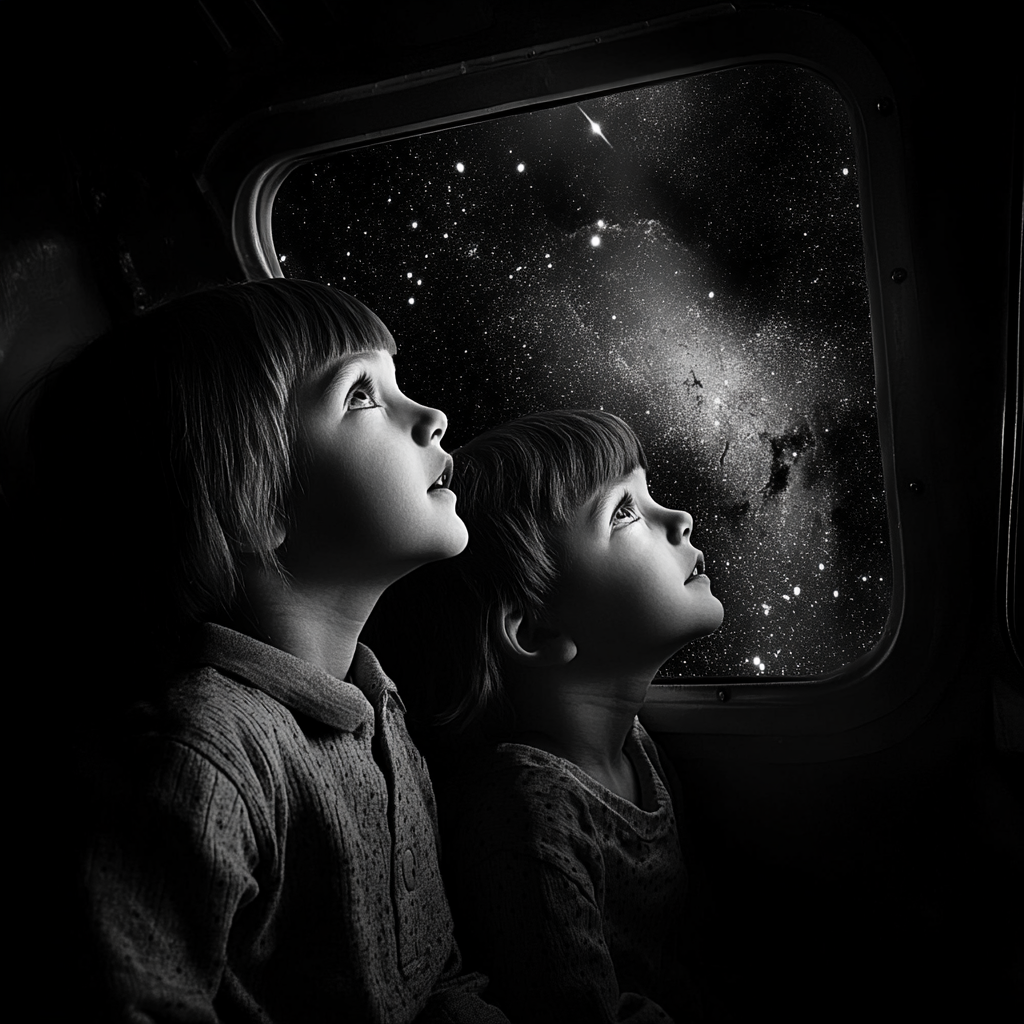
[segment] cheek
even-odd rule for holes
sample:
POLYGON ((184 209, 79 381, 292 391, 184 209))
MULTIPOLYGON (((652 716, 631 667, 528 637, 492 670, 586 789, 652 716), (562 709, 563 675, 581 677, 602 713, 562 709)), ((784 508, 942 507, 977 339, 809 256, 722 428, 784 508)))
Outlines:
POLYGON ((336 472, 324 475, 321 496, 325 506, 341 512, 354 523, 364 521, 369 527, 375 522, 392 521, 409 512, 413 502, 413 495, 408 483, 408 474, 403 474, 395 459, 382 457, 357 460, 338 468, 336 472))
POLYGON ((613 644, 637 640, 645 636, 663 634, 679 617, 679 598, 666 581, 656 573, 639 571, 635 565, 627 565, 615 571, 597 573, 577 581, 575 615, 578 621, 585 621, 590 632, 607 638, 613 644))
POLYGON ((305 535, 311 542, 338 544, 347 538, 354 542, 387 533, 405 509, 401 506, 403 496, 395 492, 387 475, 380 472, 380 467, 345 464, 324 460, 310 468, 303 492, 293 506, 293 524, 298 533, 305 535))
POLYGON ((705 583, 695 583, 685 586, 680 568, 670 565, 653 569, 647 579, 638 579, 623 595, 623 606, 638 631, 648 633, 653 637, 688 639, 714 631, 722 623, 723 607, 705 583))

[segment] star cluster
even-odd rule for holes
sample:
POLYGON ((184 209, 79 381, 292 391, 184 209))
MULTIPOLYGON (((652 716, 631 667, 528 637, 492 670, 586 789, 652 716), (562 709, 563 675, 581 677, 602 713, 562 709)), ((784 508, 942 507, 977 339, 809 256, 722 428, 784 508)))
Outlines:
POLYGON ((651 493, 666 506, 688 509, 726 620, 719 633, 691 644, 665 667, 663 675, 812 676, 837 669, 867 651, 881 637, 892 597, 892 572, 876 417, 870 324, 852 132, 841 99, 830 85, 802 67, 762 64, 696 76, 341 153, 303 165, 285 181, 274 204, 273 230, 281 266, 289 276, 319 279, 357 295, 380 314, 399 342, 399 377, 406 392, 449 413, 449 448, 497 423, 542 408, 594 407, 615 411, 635 427, 649 456, 651 493))

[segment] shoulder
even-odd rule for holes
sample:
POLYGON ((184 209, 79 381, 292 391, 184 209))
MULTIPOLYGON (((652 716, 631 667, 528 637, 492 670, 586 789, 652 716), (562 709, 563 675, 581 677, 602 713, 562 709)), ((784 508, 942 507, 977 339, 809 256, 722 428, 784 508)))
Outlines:
POLYGON ((157 700, 135 707, 133 730, 139 737, 160 737, 194 746, 218 760, 234 757, 253 743, 262 746, 294 717, 280 702, 259 689, 211 666, 203 666, 188 671, 175 678, 157 700))
POLYGON ((237 692, 238 684, 209 668, 175 677, 161 693, 135 705, 105 736, 103 745, 89 760, 91 771, 81 781, 90 813, 82 831, 92 884, 103 886, 103 872, 132 858, 172 856, 183 861, 220 843, 239 843, 247 858, 267 849, 275 830, 274 805, 279 791, 265 753, 257 753, 257 730, 270 724, 269 716, 252 712, 247 694, 237 692))
POLYGON ((448 791, 448 799, 457 803, 448 818, 456 823, 454 839, 461 852, 479 859, 500 854, 539 858, 563 867, 566 859, 590 861, 600 856, 598 836, 594 823, 594 802, 586 787, 580 783, 578 769, 553 755, 519 744, 503 744, 461 765, 460 777, 448 791))
POLYGON ((464 910, 467 899, 472 906, 478 886, 534 890, 542 877, 570 883, 579 892, 592 895, 603 887, 605 835, 595 822, 590 801, 566 761, 519 744, 507 744, 461 762, 458 777, 443 789, 442 820, 446 875, 456 903, 464 910))
POLYGON ((186 671, 174 678, 159 697, 133 708, 120 756, 129 759, 129 769, 140 772, 136 785, 164 787, 172 780, 176 787, 228 784, 237 791, 250 811, 273 802, 283 786, 285 748, 296 743, 300 730, 291 712, 268 694, 209 665, 186 671))

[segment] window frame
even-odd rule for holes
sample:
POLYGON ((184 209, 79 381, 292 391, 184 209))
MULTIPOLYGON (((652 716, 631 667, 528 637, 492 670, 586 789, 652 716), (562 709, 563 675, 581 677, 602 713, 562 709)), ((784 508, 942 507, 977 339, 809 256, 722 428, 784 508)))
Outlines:
POLYGON ((999 549, 1001 624, 1007 645, 1019 672, 1009 677, 1020 692, 1024 692, 1024 612, 1021 583, 1022 555, 1022 475, 1024 471, 1024 183, 1022 177, 1024 146, 1020 145, 1024 131, 1024 125, 1017 123, 1016 133, 1013 207, 1020 233, 1015 239, 1009 262, 1010 268, 1009 283, 1010 313, 1007 324, 1007 343, 1006 390, 1003 413, 1003 450, 1001 484, 999 549))
POLYGON ((872 328, 879 433, 893 568, 892 604, 883 635, 874 648, 843 669, 812 679, 734 677, 657 683, 652 688, 642 717, 649 728, 665 733, 685 733, 693 753, 731 743, 736 749, 784 760, 843 756, 886 745, 921 721, 941 695, 945 674, 936 670, 948 651, 939 616, 930 615, 933 590, 941 585, 939 560, 928 555, 940 541, 937 458, 928 443, 934 409, 912 369, 929 359, 920 337, 916 278, 908 213, 898 100, 874 55, 849 31, 824 16, 786 9, 735 10, 727 3, 613 31, 479 59, 266 108, 236 123, 214 145, 197 179, 230 231, 241 266, 249 278, 283 276, 273 245, 271 222, 274 196, 290 170, 311 158, 430 130, 677 77, 765 61, 781 61, 807 67, 831 83, 843 97, 851 122, 857 159, 862 231, 872 328), (903 570, 908 561, 916 568, 911 580, 903 570))

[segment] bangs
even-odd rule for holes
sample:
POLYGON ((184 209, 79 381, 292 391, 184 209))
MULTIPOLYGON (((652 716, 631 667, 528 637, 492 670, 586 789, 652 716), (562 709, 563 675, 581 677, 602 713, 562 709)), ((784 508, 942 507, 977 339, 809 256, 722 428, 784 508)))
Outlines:
POLYGON ((363 351, 382 350, 394 355, 397 347, 391 333, 379 318, 361 302, 344 292, 318 283, 298 280, 274 279, 246 284, 244 288, 250 302, 260 342, 277 365, 290 367, 290 377, 295 381, 317 372, 339 357, 363 351))
MULTIPOLYGON (((529 415, 477 437, 455 453, 458 475, 490 480, 490 488, 504 492, 491 507, 522 511, 539 524, 566 525, 585 500, 610 480, 627 475, 638 468, 647 469, 647 460, 639 440, 627 423, 611 413, 591 410, 559 410, 529 415)), ((466 503, 470 508, 476 503, 471 500, 466 503)))

